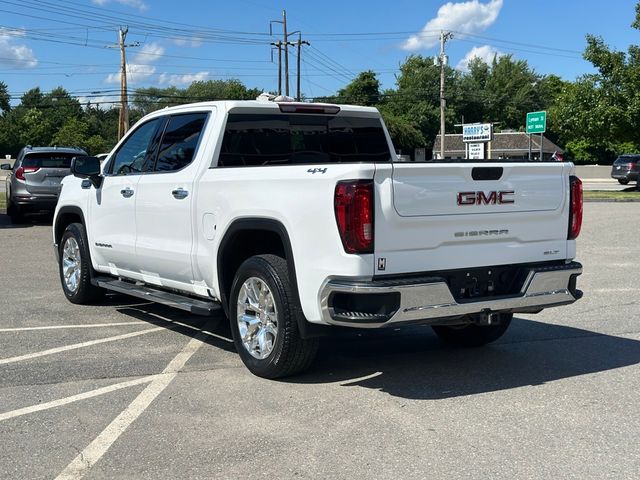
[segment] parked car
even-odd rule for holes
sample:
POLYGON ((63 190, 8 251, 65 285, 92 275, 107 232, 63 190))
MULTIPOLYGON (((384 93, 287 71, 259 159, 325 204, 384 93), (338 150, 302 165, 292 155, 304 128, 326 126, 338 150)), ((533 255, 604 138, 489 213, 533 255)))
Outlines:
POLYGON ((583 295, 575 286, 583 267, 573 260, 582 220, 582 185, 570 165, 552 161, 533 166, 525 162, 420 163, 398 161, 379 112, 372 107, 267 101, 224 101, 180 106, 155 111, 135 124, 102 165, 96 157, 76 157, 64 184, 54 218, 53 235, 62 289, 68 300, 77 304, 95 302, 106 289, 162 303, 200 315, 216 314, 221 307, 227 315, 238 354, 252 373, 269 379, 290 375, 308 368, 318 348, 318 336, 343 327, 379 328, 416 323, 428 325, 449 344, 471 347, 493 342, 506 332, 514 313, 536 314, 546 308, 573 303, 583 295))
POLYGON ((61 187, 61 180, 70 173, 71 159, 76 156, 87 156, 86 152, 79 148, 51 147, 38 147, 26 146, 19 153, 13 168, 7 164, 2 165, 2 170, 12 170, 6 178, 7 213, 11 218, 13 223, 20 223, 25 213, 36 213, 44 211, 54 211, 61 187))
POLYGON ((640 166, 640 154, 625 154, 619 156, 612 165, 611 177, 618 180, 619 183, 625 185, 632 181, 637 181, 639 176, 640 166))

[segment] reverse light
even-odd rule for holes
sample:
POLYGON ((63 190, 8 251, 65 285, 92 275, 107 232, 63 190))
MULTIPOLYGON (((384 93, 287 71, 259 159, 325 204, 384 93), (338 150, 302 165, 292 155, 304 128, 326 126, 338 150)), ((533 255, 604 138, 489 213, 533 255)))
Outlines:
POLYGON ((355 254, 373 253, 374 227, 373 200, 373 182, 369 180, 350 180, 339 182, 336 186, 334 198, 334 205, 337 224, 341 239, 346 253, 355 254))
POLYGON ((575 176, 570 176, 570 209, 569 216, 568 239, 571 240, 577 238, 580 233, 581 229, 583 214, 583 189, 581 180, 575 176))
POLYGON ((38 171, 40 167, 19 167, 15 172, 15 176, 16 178, 21 180, 25 180, 24 174, 27 173, 33 173, 38 171))

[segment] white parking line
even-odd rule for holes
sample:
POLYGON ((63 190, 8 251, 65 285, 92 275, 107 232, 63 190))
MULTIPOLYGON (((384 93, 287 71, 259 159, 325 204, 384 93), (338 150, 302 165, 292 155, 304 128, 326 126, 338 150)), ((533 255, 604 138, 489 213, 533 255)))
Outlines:
POLYGON ((151 382, 157 375, 150 375, 144 377, 111 385, 60 399, 44 403, 18 409, 0 414, 0 421, 9 419, 24 415, 54 408, 78 401, 94 397, 133 386, 151 382))
POLYGON ((146 409, 153 401, 171 382, 178 372, 201 346, 206 336, 202 331, 192 339, 171 361, 163 371, 163 375, 157 376, 120 415, 113 420, 56 478, 57 480, 80 479, 89 471, 119 437, 146 409))
POLYGON ((1 328, 0 333, 11 332, 31 331, 38 330, 68 329, 85 328, 89 328, 110 327, 132 325, 148 324, 148 322, 138 321, 133 322, 124 322, 110 323, 90 324, 68 325, 41 326, 37 327, 28 327, 6 328, 1 328))
POLYGON ((621 292, 619 293, 630 292, 640 292, 640 288, 636 288, 630 287, 632 288, 601 288, 589 290, 589 292, 606 293, 614 293, 621 292))
POLYGON ((58 347, 29 354, 0 359, 0 365, 8 364, 39 357, 72 350, 109 342, 130 338, 172 328, 170 327, 158 327, 150 329, 104 338, 60 347, 58 347))

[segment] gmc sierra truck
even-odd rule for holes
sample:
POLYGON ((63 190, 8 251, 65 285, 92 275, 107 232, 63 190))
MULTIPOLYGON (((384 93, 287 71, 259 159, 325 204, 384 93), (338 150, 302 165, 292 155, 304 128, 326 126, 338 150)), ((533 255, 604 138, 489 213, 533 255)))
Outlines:
POLYGON ((377 109, 354 106, 271 101, 260 97, 257 101, 221 101, 178 106, 151 113, 138 122, 116 146, 103 166, 95 157, 79 157, 73 160, 70 176, 64 178, 52 228, 63 292, 73 304, 96 302, 107 289, 207 315, 222 308, 228 318, 236 348, 247 369, 259 376, 273 378, 299 373, 310 365, 318 348, 319 337, 338 327, 375 328, 419 323, 431 325, 439 337, 456 346, 478 346, 496 340, 506 331, 514 313, 537 313, 546 308, 574 303, 583 294, 575 286, 583 267, 573 260, 582 220, 582 187, 571 163, 487 161, 398 162, 388 133, 377 109))

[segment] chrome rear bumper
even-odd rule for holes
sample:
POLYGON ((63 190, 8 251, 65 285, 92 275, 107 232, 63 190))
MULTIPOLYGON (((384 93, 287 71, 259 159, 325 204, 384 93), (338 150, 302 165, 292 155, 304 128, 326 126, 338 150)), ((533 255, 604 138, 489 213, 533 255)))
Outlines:
POLYGON ((340 279, 327 281, 321 293, 320 302, 324 321, 330 324, 364 328, 376 328, 401 323, 438 323, 445 319, 474 314, 485 314, 501 312, 510 313, 535 313, 545 308, 573 303, 583 295, 575 287, 576 277, 582 273, 582 266, 575 261, 565 265, 544 266, 530 269, 520 291, 515 295, 466 299, 462 301, 456 301, 447 283, 441 278, 435 277, 416 280, 401 280, 358 282, 340 279), (369 296, 395 294, 395 298, 399 298, 398 305, 384 315, 367 312, 335 312, 332 303, 333 296, 338 293, 369 296))

